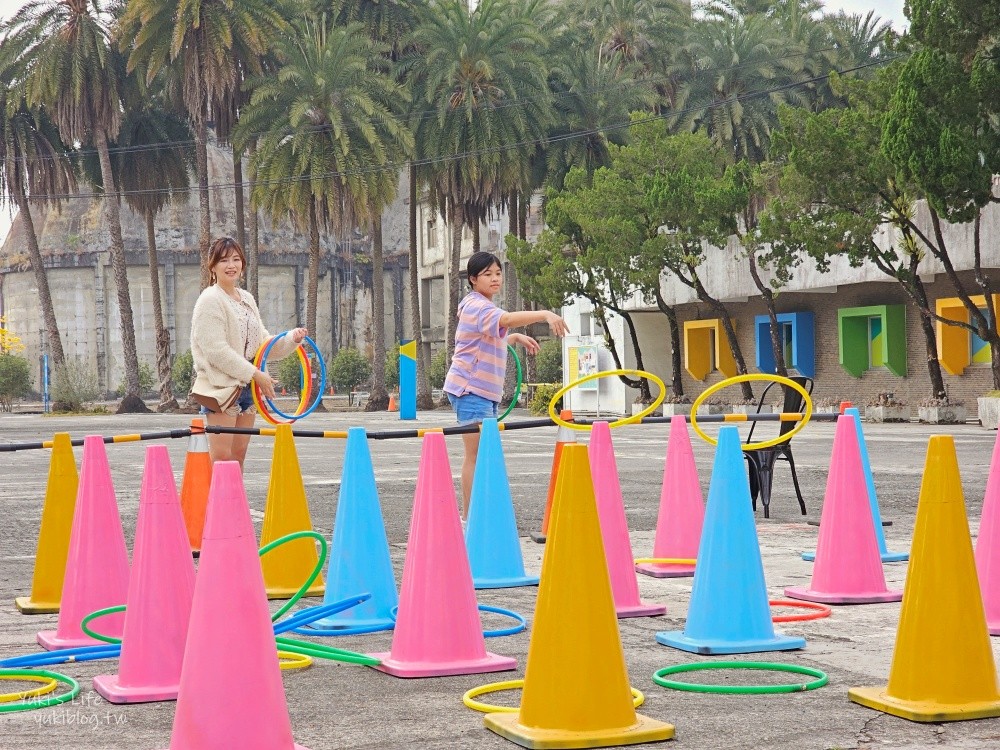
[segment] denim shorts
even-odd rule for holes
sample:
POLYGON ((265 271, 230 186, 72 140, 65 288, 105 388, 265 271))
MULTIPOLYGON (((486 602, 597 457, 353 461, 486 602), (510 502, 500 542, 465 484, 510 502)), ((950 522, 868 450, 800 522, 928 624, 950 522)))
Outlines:
POLYGON ((491 401, 473 393, 466 393, 461 396, 456 396, 450 393, 445 393, 456 412, 459 424, 481 423, 485 419, 498 417, 498 402, 491 401))
MULTIPOLYGON (((246 414, 256 414, 256 408, 248 385, 242 389, 236 402, 228 409, 224 413, 228 416, 237 417, 246 414)), ((214 413, 202 405, 200 412, 203 415, 214 413)))

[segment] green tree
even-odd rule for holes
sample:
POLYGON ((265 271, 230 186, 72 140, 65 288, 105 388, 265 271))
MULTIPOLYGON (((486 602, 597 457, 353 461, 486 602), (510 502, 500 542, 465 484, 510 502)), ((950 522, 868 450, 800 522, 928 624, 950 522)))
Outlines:
POLYGON ((129 49, 128 70, 143 70, 149 82, 163 73, 169 73, 190 120, 196 141, 196 170, 199 187, 199 237, 202 288, 209 284, 208 258, 211 236, 207 146, 209 121, 232 114, 232 98, 240 81, 261 72, 261 60, 277 39, 289 40, 289 26, 281 13, 281 4, 265 0, 128 0, 118 31, 119 45, 129 49))
POLYGON ((30 393, 32 382, 29 363, 24 357, 14 354, 0 353, 0 411, 12 412, 14 400, 24 397, 30 393))
POLYGON ((404 62, 404 69, 413 90, 412 130, 414 134, 417 158, 423 161, 418 171, 420 182, 429 186, 433 203, 451 220, 452 240, 445 273, 449 291, 445 346, 449 356, 453 349, 460 284, 459 273, 462 231, 467 222, 475 229, 490 207, 527 182, 535 143, 544 140, 550 116, 544 52, 545 41, 530 15, 508 0, 484 0, 472 11, 465 0, 442 0, 426 7, 411 41, 414 51, 404 62))
POLYGON ((22 52, 11 39, 5 38, 0 43, 0 179, 0 203, 11 203, 17 207, 24 234, 54 366, 61 366, 64 360, 64 352, 47 276, 38 242, 30 201, 43 205, 59 203, 53 196, 66 195, 76 189, 76 178, 69 148, 64 145, 43 107, 28 107, 23 88, 22 52))
POLYGON ((110 255, 117 296, 127 393, 118 408, 119 412, 148 412, 141 398, 138 376, 139 366, 119 207, 119 196, 110 159, 109 145, 118 134, 122 119, 125 78, 124 61, 111 43, 110 28, 113 18, 95 1, 36 0, 23 7, 9 22, 12 34, 23 46, 28 100, 33 105, 45 105, 65 142, 91 146, 97 150, 106 197, 103 202, 106 222, 110 235, 110 255))
POLYGON ((556 382, 562 383, 563 378, 562 355, 562 343, 557 339, 549 339, 541 344, 541 348, 536 358, 537 376, 539 382, 550 383, 556 382))
MULTIPOLYGON (((330 26, 325 18, 301 21, 296 27, 297 35, 278 42, 276 52, 280 65, 274 76, 252 80, 253 97, 233 135, 237 148, 262 131, 252 164, 259 181, 252 200, 276 219, 287 216, 309 233, 309 261, 306 302, 306 328, 316 331, 321 229, 357 220, 371 225, 373 264, 373 339, 376 362, 385 360, 383 283, 382 210, 394 198, 398 176, 394 166, 413 146, 412 136, 396 112, 396 102, 405 99, 405 92, 390 74, 383 46, 366 37, 360 25, 330 26)), ((389 404, 381 370, 375 372, 370 407, 383 409, 389 404)))
POLYGON ((334 385, 338 388, 350 390, 367 381, 371 375, 371 364, 361 352, 352 347, 346 347, 339 350, 332 360, 329 367, 329 375, 334 385))

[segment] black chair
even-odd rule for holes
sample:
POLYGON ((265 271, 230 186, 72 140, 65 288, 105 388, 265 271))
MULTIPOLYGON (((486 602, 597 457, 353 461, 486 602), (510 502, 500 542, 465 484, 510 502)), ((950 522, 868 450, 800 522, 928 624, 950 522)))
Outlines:
MULTIPOLYGON (((749 482, 754 511, 756 510, 758 494, 764 510, 764 517, 768 519, 773 477, 774 464, 778 459, 789 462, 794 487, 802 514, 806 515, 807 511, 798 482, 790 439, 772 447, 756 450, 744 450, 744 456, 748 463, 749 482)), ((761 407, 766 403, 769 391, 776 385, 780 385, 784 391, 782 413, 802 412, 804 398, 798 391, 773 381, 765 389, 758 400, 756 413, 760 413, 761 407)), ((814 383, 812 378, 801 376, 794 376, 789 378, 802 386, 811 395, 814 383)), ((796 423, 789 421, 780 423, 779 436, 784 436, 793 429, 796 423)), ((751 444, 753 434, 758 423, 753 422, 745 444, 751 444)))

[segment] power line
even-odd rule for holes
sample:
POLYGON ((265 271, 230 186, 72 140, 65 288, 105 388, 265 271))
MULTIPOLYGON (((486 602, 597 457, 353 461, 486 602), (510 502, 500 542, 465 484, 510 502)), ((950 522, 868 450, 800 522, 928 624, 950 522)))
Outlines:
MULTIPOLYGON (((896 55, 849 68, 831 71, 826 74, 761 90, 748 92, 701 107, 693 107, 652 115, 636 120, 631 119, 587 129, 571 132, 543 140, 527 140, 499 146, 416 160, 406 160, 352 170, 336 171, 295 177, 255 180, 254 185, 279 185, 377 173, 388 171, 397 172, 409 165, 424 166, 449 163, 471 157, 514 151, 529 146, 549 145, 605 133, 627 129, 635 125, 678 117, 707 109, 709 110, 768 96, 776 93, 827 80, 834 74, 844 75, 886 64, 903 56, 896 55)), ((190 186, 174 190, 148 189, 117 192, 117 196, 164 194, 174 196, 187 193, 197 193, 201 191, 200 186, 190 186)), ((47 195, 38 200, 97 199, 107 197, 104 192, 47 195)), ((224 183, 207 186, 208 191, 232 190, 249 187, 250 181, 238 183, 224 183)))
MULTIPOLYGON (((630 80, 611 85, 576 89, 508 100, 502 103, 485 105, 480 110, 495 111, 524 107, 526 103, 538 99, 560 99, 669 82, 673 77, 666 75, 630 80)), ((838 50, 839 46, 836 45, 812 51, 804 51, 726 67, 695 70, 696 77, 711 76, 742 69, 753 65, 774 63, 809 55, 838 50)), ((185 139, 140 145, 108 147, 109 154, 127 154, 178 149, 198 145, 195 139, 185 139)), ((13 161, 17 163, 60 160, 71 161, 81 157, 98 155, 97 149, 73 149, 65 154, 43 155, 35 157, 16 157, 13 161)), ((285 137, 312 132, 321 132, 329 129, 330 125, 312 125, 285 132, 285 137)), ((428 108, 409 115, 404 119, 414 117, 419 121, 439 114, 439 108, 428 108)), ((259 131, 245 134, 248 139, 269 135, 273 131, 259 131)))

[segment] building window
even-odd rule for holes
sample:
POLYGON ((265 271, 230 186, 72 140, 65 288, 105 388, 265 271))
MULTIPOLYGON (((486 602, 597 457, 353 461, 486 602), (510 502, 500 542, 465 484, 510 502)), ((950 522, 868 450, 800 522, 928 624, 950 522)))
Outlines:
POLYGON ((839 360, 841 365, 849 374, 859 378, 869 369, 884 367, 897 376, 905 377, 907 373, 906 352, 906 326, 904 305, 883 305, 853 308, 843 308, 838 311, 839 349, 839 360))
MULTIPOLYGON (((786 368, 796 370, 799 374, 815 378, 815 327, 813 312, 801 312, 777 314, 786 368)), ((776 372, 776 367, 770 335, 770 318, 766 315, 755 316, 756 365, 760 371, 769 374, 776 372)))
MULTIPOLYGON (((974 332, 962 327, 950 325, 939 320, 935 322, 937 336, 938 358, 945 371, 953 375, 961 375, 967 367, 973 364, 991 364, 991 346, 974 332)), ((965 323, 971 323, 971 316, 960 298, 939 298, 935 304, 936 313, 941 317, 965 323)), ((970 297, 973 305, 986 313, 986 300, 984 294, 970 297)), ((1000 309, 1000 295, 993 295, 994 309, 1000 309)))

